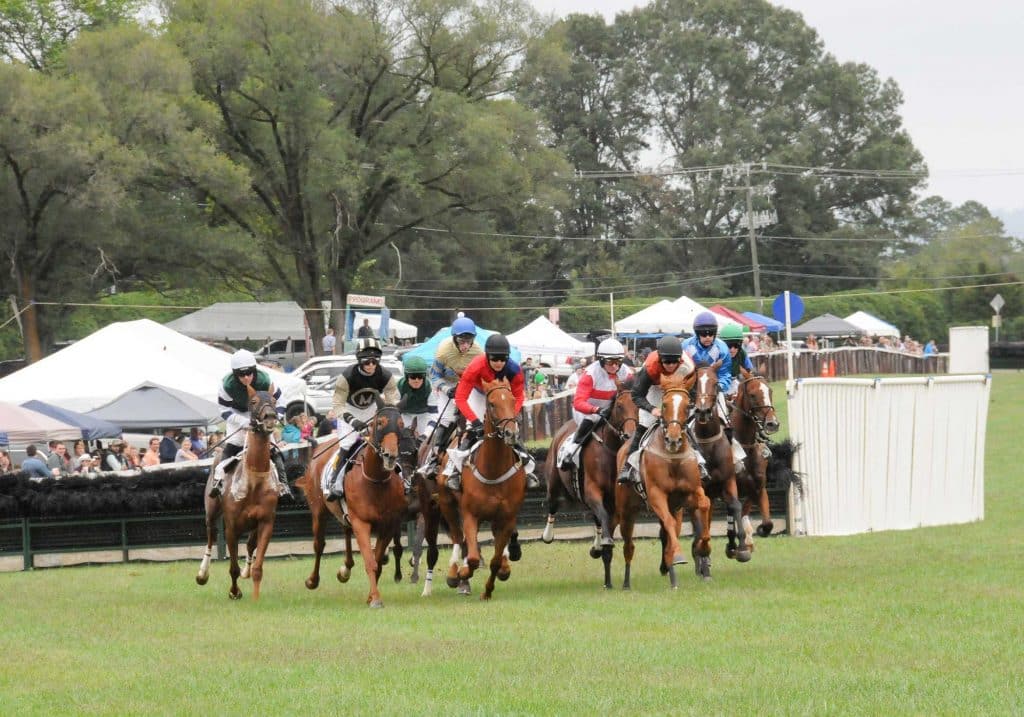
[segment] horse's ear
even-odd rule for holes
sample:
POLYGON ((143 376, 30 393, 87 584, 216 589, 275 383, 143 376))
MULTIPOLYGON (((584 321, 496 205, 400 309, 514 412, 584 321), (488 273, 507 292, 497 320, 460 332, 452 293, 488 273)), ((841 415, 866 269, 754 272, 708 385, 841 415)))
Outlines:
POLYGON ((741 366, 740 368, 740 372, 742 376, 745 380, 750 378, 751 376, 751 372, 741 366))
POLYGON ((683 385, 686 390, 690 390, 694 385, 696 381, 697 376, 697 372, 690 372, 682 381, 683 385))
POLYGON ((721 367, 723 363, 723 359, 719 359, 712 364, 711 368, 716 371, 721 367))

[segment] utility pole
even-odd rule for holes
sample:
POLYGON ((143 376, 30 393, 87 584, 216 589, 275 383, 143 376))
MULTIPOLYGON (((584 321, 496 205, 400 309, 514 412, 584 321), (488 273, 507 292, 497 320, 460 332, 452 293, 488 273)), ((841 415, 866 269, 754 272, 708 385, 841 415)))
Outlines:
POLYGON ((761 295, 760 282, 760 274, 756 240, 755 223, 753 212, 753 206, 752 197, 753 191, 751 185, 751 168, 749 163, 745 163, 745 178, 746 200, 747 218, 752 261, 754 294, 759 306, 759 313, 764 313, 764 303, 761 295))

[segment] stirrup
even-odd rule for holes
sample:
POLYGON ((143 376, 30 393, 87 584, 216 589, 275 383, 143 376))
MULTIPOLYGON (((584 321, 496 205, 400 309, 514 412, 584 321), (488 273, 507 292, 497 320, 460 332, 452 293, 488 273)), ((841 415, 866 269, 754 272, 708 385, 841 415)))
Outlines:
POLYGON ((526 474, 527 483, 526 485, 527 489, 535 489, 540 488, 541 484, 539 479, 534 473, 530 472, 526 474))
POLYGON ((220 497, 222 493, 224 480, 223 478, 217 479, 215 478, 212 484, 208 493, 208 497, 215 498, 220 497))

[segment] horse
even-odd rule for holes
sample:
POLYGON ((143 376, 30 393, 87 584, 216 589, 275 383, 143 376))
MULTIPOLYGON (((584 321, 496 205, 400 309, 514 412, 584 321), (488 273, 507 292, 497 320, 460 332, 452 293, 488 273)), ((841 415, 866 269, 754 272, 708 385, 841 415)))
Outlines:
MULTIPOLYGON (((394 582, 399 583, 403 578, 401 560, 404 551, 401 541, 402 532, 401 527, 411 523, 415 526, 408 531, 408 543, 412 554, 409 560, 410 572, 410 583, 416 583, 419 579, 419 569, 423 548, 423 542, 425 534, 425 522, 421 508, 422 495, 418 485, 424 480, 415 473, 417 465, 420 443, 411 428, 406 425, 399 438, 399 463, 404 476, 410 476, 410 490, 407 496, 406 507, 400 522, 400 529, 392 547, 395 559, 394 582)), ((388 564, 386 555, 383 564, 388 564)))
POLYGON ((484 438, 466 459, 462 472, 462 489, 457 492, 451 491, 443 481, 438 481, 438 502, 453 541, 453 548, 447 579, 449 586, 454 587, 471 578, 481 562, 478 533, 480 521, 489 521, 494 540, 494 554, 489 564, 490 572, 480 599, 489 600, 492 596, 496 578, 505 581, 511 576, 511 569, 506 551, 513 537, 519 510, 525 497, 526 485, 525 469, 515 449, 519 430, 514 397, 508 379, 495 380, 482 383, 486 406, 483 418, 484 438), (465 564, 460 566, 463 544, 465 544, 465 564))
POLYGON ((735 466, 731 443, 726 435, 724 423, 717 413, 717 404, 719 392, 717 374, 721 362, 717 361, 711 365, 701 365, 697 367, 694 388, 693 423, 694 437, 705 460, 709 478, 705 487, 710 499, 719 498, 725 503, 728 512, 726 557, 743 562, 750 561, 753 545, 746 540, 739 544, 737 540, 737 527, 742 525, 742 506, 739 499, 735 466))
POLYGON ((253 598, 258 601, 263 573, 263 564, 273 531, 278 501, 278 487, 272 478, 271 437, 278 422, 275 400, 267 391, 256 391, 248 385, 250 424, 248 428, 245 451, 233 465, 225 468, 225 479, 222 494, 215 498, 208 496, 214 476, 212 469, 206 486, 205 509, 207 545, 196 579, 197 584, 205 586, 209 577, 209 566, 217 533, 216 520, 223 514, 225 539, 230 557, 229 572, 232 580, 229 597, 237 600, 243 596, 238 586, 238 579, 242 573, 238 558, 238 542, 241 535, 248 532, 247 553, 253 557, 249 570, 253 585, 253 598))
POLYGON ((560 445, 577 429, 576 422, 571 420, 560 428, 553 439, 545 462, 548 514, 542 538, 545 543, 553 543, 555 518, 561 497, 574 499, 584 504, 590 513, 595 525, 595 537, 589 552, 592 559, 602 558, 604 567, 604 588, 611 589, 611 563, 614 541, 615 522, 616 456, 620 447, 626 443, 636 429, 638 411, 631 394, 632 379, 617 384, 617 393, 610 407, 610 414, 593 428, 590 440, 580 449, 579 466, 574 472, 561 471, 557 456, 560 445))
POLYGON ((765 454, 769 435, 776 433, 780 426, 772 401, 772 391, 766 379, 741 368, 738 391, 730 415, 730 422, 736 439, 746 452, 742 470, 737 470, 737 485, 741 496, 743 496, 742 525, 746 542, 752 543, 752 530, 749 516, 756 500, 762 517, 756 533, 763 538, 769 536, 773 530, 767 491, 768 458, 765 454))
MULTIPOLYGON (((694 450, 689 444, 685 427, 689 408, 689 394, 697 374, 691 373, 684 377, 673 375, 663 377, 661 382, 662 394, 660 416, 641 444, 639 463, 640 476, 647 495, 647 503, 660 521, 662 548, 661 571, 669 576, 672 590, 678 587, 675 565, 685 563, 679 543, 684 508, 689 511, 693 529, 691 550, 697 575, 706 580, 710 578, 710 502, 703 490, 699 466, 694 450)), ((633 538, 636 516, 641 506, 632 486, 618 484, 616 490, 616 516, 624 541, 625 576, 623 588, 630 589, 630 567, 635 548, 633 538)), ((629 446, 623 446, 619 451, 618 464, 620 469, 628 457, 629 446)))
POLYGON ((310 463, 305 474, 295 484, 304 491, 311 512, 314 554, 313 570, 305 582, 307 589, 316 589, 319 585, 320 563, 325 544, 325 514, 330 513, 340 522, 345 536, 345 562, 336 575, 339 582, 345 583, 349 580, 354 562, 351 537, 355 535, 370 585, 366 601, 370 608, 383 608, 378 583, 383 565, 383 557, 391 541, 397 539, 407 501, 398 469, 399 439, 403 427, 399 409, 384 405, 368 423, 368 435, 362 446, 355 449, 344 475, 344 501, 326 502, 321 485, 321 476, 334 454, 336 439, 323 445, 319 457, 310 463), (377 542, 371 547, 371 532, 377 535, 377 542))

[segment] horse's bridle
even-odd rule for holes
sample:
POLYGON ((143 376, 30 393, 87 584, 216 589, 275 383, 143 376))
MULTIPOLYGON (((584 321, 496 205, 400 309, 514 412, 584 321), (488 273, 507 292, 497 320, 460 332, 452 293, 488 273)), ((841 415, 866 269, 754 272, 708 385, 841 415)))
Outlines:
MULTIPOLYGON (((391 433, 395 433, 399 441, 399 446, 401 441, 401 432, 398 422, 401 414, 397 407, 391 406, 383 406, 377 413, 371 421, 373 428, 366 440, 368 445, 377 453, 386 468, 390 465, 389 471, 396 465, 399 457, 399 452, 392 453, 383 448, 382 443, 383 437, 391 433), (381 418, 386 419, 383 427, 378 426, 381 418)), ((368 480, 374 480, 367 475, 368 480)))
POLYGON ((271 434, 278 423, 278 416, 274 399, 267 391, 257 391, 250 402, 250 430, 265 435, 271 434))
POLYGON ((746 409, 737 402, 733 405, 743 415, 752 421, 757 426, 758 440, 767 441, 769 433, 766 428, 767 413, 770 409, 774 413, 774 407, 770 400, 765 403, 758 403, 754 393, 749 388, 749 384, 753 381, 759 381, 763 383, 764 379, 758 376, 752 376, 739 381, 739 390, 749 405, 746 409))
POLYGON ((490 399, 492 393, 499 391, 507 391, 511 392, 507 386, 499 386, 489 389, 485 395, 486 407, 486 412, 493 428, 493 432, 484 436, 489 437, 497 438, 509 445, 514 445, 518 440, 518 419, 514 416, 502 419, 498 418, 494 415, 494 410, 493 405, 490 399), (512 429, 508 428, 511 423, 512 429))
MULTIPOLYGON (((669 442, 668 433, 669 428, 674 424, 679 426, 681 431, 682 436, 686 437, 686 423, 685 416, 683 420, 677 419, 665 420, 664 411, 665 400, 672 394, 681 394, 684 398, 689 399, 689 390, 685 388, 673 388, 664 391, 662 398, 662 414, 658 419, 664 431, 664 438, 667 444, 669 442)), ((678 450, 679 448, 667 445, 670 451, 678 450)))
POLYGON ((699 374, 694 384, 694 395, 692 408, 693 414, 697 421, 703 424, 707 422, 714 412, 718 393, 718 386, 717 379, 713 376, 710 382, 714 390, 707 392, 700 392, 697 388, 702 380, 699 374), (708 408, 697 408, 697 405, 703 397, 710 399, 708 408))

